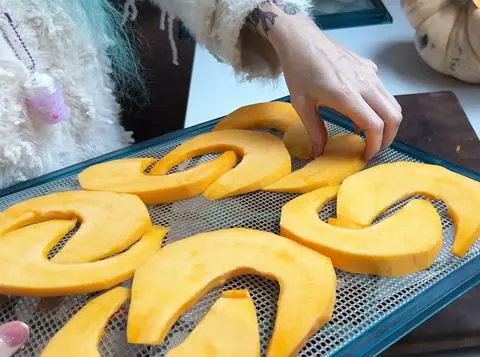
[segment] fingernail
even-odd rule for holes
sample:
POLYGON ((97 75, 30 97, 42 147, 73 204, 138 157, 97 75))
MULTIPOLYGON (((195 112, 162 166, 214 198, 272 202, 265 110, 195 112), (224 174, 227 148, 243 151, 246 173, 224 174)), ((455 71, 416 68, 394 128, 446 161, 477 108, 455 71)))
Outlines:
POLYGON ((365 161, 369 161, 375 156, 373 153, 373 155, 370 153, 365 152, 364 155, 364 159, 365 161))
POLYGON ((29 336, 29 330, 28 326, 24 323, 20 321, 13 321, 15 322, 10 322, 0 326, 0 339, 4 341, 10 348, 14 348, 19 347, 24 345, 27 340, 29 336))

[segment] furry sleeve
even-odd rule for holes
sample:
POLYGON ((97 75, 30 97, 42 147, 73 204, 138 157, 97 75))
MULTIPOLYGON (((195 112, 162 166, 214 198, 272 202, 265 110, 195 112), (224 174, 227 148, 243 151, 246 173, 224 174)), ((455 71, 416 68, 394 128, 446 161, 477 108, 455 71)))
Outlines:
MULTIPOLYGON (((247 30, 244 26, 245 19, 251 11, 260 5, 265 0, 151 0, 163 10, 180 19, 200 43, 204 45, 218 60, 230 63, 236 72, 243 75, 247 78, 262 77, 274 78, 281 72, 279 60, 273 48, 269 42, 247 30)), ((288 0, 307 14, 310 4, 310 0, 288 0)))

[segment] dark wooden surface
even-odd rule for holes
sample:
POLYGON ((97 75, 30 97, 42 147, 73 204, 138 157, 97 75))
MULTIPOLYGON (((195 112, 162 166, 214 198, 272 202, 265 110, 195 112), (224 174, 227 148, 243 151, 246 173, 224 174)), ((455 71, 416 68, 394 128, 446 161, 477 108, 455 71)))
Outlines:
POLYGON ((397 96, 397 99, 402 106, 404 118, 398 134, 397 139, 460 166, 471 170, 480 173, 480 142, 458 100, 452 92, 436 92, 431 93, 397 96))
MULTIPOLYGON (((450 92, 440 92, 400 96, 396 97, 403 107, 404 119, 397 139, 449 161, 457 165, 480 173, 480 143, 455 95, 450 92)), ((415 355, 435 351, 457 349, 465 347, 480 346, 480 286, 478 286, 417 328, 387 350, 382 355, 386 357, 415 355)))

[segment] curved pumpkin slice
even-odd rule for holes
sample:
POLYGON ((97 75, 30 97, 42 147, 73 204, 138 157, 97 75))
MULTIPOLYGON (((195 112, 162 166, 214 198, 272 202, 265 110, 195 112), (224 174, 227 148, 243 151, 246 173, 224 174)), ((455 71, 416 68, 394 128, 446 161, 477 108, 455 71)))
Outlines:
POLYGON ((259 274, 271 279, 277 279, 280 286, 276 321, 267 356, 293 356, 303 345, 306 340, 331 318, 335 299, 335 273, 329 259, 306 247, 300 245, 290 240, 271 233, 246 229, 230 229, 200 234, 168 245, 135 272, 132 288, 132 297, 128 322, 128 342, 135 343, 158 344, 162 342, 174 322, 185 312, 204 294, 212 288, 220 285, 230 277, 246 274, 259 274))
POLYGON ((199 135, 184 143, 165 156, 152 168, 151 173, 155 174, 157 172, 163 173, 187 159, 208 153, 232 150, 242 157, 242 161, 234 168, 222 176, 216 181, 204 192, 204 196, 212 200, 246 193, 258 190, 276 181, 291 172, 291 159, 282 141, 273 135, 265 133, 245 130, 222 130, 199 135))
POLYGON ((210 357, 214 356, 237 357, 260 357, 260 347, 259 334, 255 306, 247 290, 233 290, 223 292, 220 298, 216 301, 207 314, 197 325, 196 327, 183 343, 167 353, 166 357, 210 357))
POLYGON ((112 315, 126 302, 129 296, 129 289, 121 287, 117 287, 97 297, 90 301, 63 326, 60 330, 50 341, 46 347, 41 353, 40 357, 58 357, 67 355, 70 357, 101 357, 98 350, 98 346, 104 334, 104 329, 112 315))
POLYGON ((282 235, 310 247, 331 258, 334 266, 338 268, 349 272, 387 276, 398 276, 416 272, 429 267, 442 248, 442 229, 440 219, 435 209, 427 200, 414 200, 394 215, 375 225, 361 229, 354 229, 342 228, 330 225, 319 219, 318 213, 327 202, 334 198, 339 186, 332 186, 319 189, 303 195, 287 203, 282 209, 280 226, 282 235))
POLYGON ((213 130, 244 129, 264 128, 269 129, 276 129, 284 133, 291 126, 301 121, 296 111, 290 103, 282 102, 266 102, 264 103, 258 103, 241 107, 226 116, 218 122, 213 130))
POLYGON ((236 165, 237 159, 235 152, 230 151, 224 153, 219 157, 185 171, 168 174, 164 172, 160 173, 158 167, 155 174, 144 174, 145 169, 157 160, 152 158, 140 158, 116 160, 92 166, 82 172, 78 176, 81 188, 91 190, 101 190, 128 193, 138 196, 145 204, 156 204, 167 203, 185 199, 201 194, 216 180, 236 165))
POLYGON ((354 135, 338 135, 329 139, 323 155, 312 161, 302 168, 282 178, 278 181, 264 188, 264 190, 269 191, 296 193, 305 193, 321 187, 339 184, 347 177, 359 171, 365 167, 366 163, 363 159, 363 155, 365 144, 361 137, 354 135))
POLYGON ((22 295, 29 296, 59 296, 91 292, 106 289, 126 280, 132 276, 136 268, 142 264, 159 249, 167 229, 160 227, 153 227, 136 243, 125 252, 110 258, 90 263, 70 264, 57 264, 47 259, 48 252, 59 240, 75 226, 76 220, 51 220, 18 229, 0 236, 0 294, 22 295))
POLYGON ((78 218, 81 224, 79 229, 56 255, 52 260, 56 263, 82 263, 100 259, 122 251, 140 238, 152 225, 148 211, 143 202, 135 196, 105 192, 72 191, 70 192, 61 192, 39 197, 22 202, 12 206, 0 213, 0 236, 17 228, 53 219, 71 219, 78 218))
POLYGON ((364 226, 370 225, 376 217, 386 210, 397 201, 414 194, 421 194, 444 201, 454 222, 456 232, 452 252, 459 257, 464 255, 480 234, 480 221, 478 217, 478 207, 480 207, 480 183, 436 165, 407 162, 396 162, 377 166, 356 174, 346 179, 339 189, 337 201, 337 215, 342 222, 349 221, 364 226))
POLYGON ((249 105, 240 108, 231 113, 218 122, 216 126, 213 130, 244 129, 253 129, 257 128, 274 129, 278 130, 284 133, 283 140, 285 145, 292 156, 302 159, 306 159, 311 158, 312 152, 312 145, 308 134, 300 118, 291 103, 279 102, 268 102, 249 105))

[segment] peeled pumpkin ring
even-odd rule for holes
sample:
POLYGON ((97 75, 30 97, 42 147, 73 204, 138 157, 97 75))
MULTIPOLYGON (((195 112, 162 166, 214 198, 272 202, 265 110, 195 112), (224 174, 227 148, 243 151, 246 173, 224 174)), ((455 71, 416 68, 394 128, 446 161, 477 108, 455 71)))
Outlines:
POLYGON ((68 355, 72 357, 76 356, 80 357, 100 357, 98 346, 104 334, 104 329, 112 315, 126 302, 129 296, 129 289, 121 287, 117 287, 91 300, 64 325, 50 341, 39 357, 56 357, 68 355))
POLYGON ((276 321, 267 356, 293 356, 301 349, 306 340, 331 318, 335 301, 335 272, 329 259, 308 248, 290 240, 271 233, 246 229, 229 229, 200 234, 169 244, 135 272, 132 288, 132 299, 129 312, 127 331, 129 343, 154 344, 162 343, 171 327, 181 314, 185 313, 198 299, 212 288, 220 285, 230 277, 246 274, 259 274, 271 279, 277 279, 280 285, 280 295, 278 300, 276 321))
POLYGON ((427 200, 416 200, 412 201, 394 215, 373 226, 360 229, 352 229, 334 226, 326 223, 319 219, 318 214, 325 204, 335 197, 339 186, 333 186, 319 189, 298 197, 283 206, 280 223, 281 235, 290 238, 315 250, 329 257, 335 267, 349 272, 385 276, 398 276, 413 273, 429 267, 440 251, 442 246, 442 228, 440 219, 435 209, 427 200))
POLYGON ((110 161, 89 167, 78 175, 79 182, 83 189, 129 193, 136 195, 146 204, 157 204, 173 202, 189 198, 203 193, 216 180, 235 166, 237 161, 237 155, 231 150, 214 159, 185 171, 167 174, 168 170, 161 172, 159 168, 148 174, 144 173, 146 169, 158 160, 151 158, 134 158, 110 161))
POLYGON ((480 221, 477 210, 480 206, 480 183, 436 165, 408 162, 396 162, 376 166, 353 175, 346 179, 342 184, 339 190, 337 200, 337 225, 366 226, 371 224, 375 218, 385 211, 393 204, 399 200, 415 194, 422 194, 435 199, 443 200, 447 206, 455 226, 455 239, 451 251, 458 256, 463 256, 480 235, 480 221))
POLYGON ((159 250, 167 229, 160 227, 154 227, 145 233, 142 238, 126 251, 118 255, 95 262, 74 264, 59 264, 48 260, 47 256, 52 247, 64 236, 75 227, 76 220, 51 220, 31 225, 11 231, 0 236, 0 294, 34 296, 60 296, 92 292, 109 288, 131 278, 136 268, 149 259, 153 254, 159 250))
POLYGON ((148 211, 143 202, 137 196, 104 192, 69 191, 71 192, 61 192, 30 199, 14 205, 0 213, 0 237, 5 234, 21 227, 54 219, 78 219, 81 224, 80 228, 69 240, 61 250, 50 260, 58 264, 65 263, 84 263, 100 259, 122 251, 140 238, 152 225, 148 211))
POLYGON ((263 189, 267 191, 295 193, 305 193, 321 187, 339 184, 347 177, 359 171, 365 167, 366 163, 363 158, 365 144, 362 138, 356 135, 349 135, 341 134, 329 138, 323 155, 316 158, 300 169, 284 177, 263 189))
POLYGON ((258 190, 276 181, 291 172, 291 158, 281 140, 272 134, 243 130, 225 130, 199 135, 184 143, 163 157, 151 170, 153 174, 166 172, 171 168, 190 158, 208 153, 232 150, 242 157, 241 161, 236 167, 224 174, 209 186, 202 195, 211 200, 242 194, 258 190))
POLYGON ((275 129, 284 132, 283 141, 289 152, 292 156, 302 159, 308 159, 312 157, 312 146, 310 138, 298 114, 290 103, 280 102, 269 102, 265 103, 260 103, 244 106, 232 112, 218 122, 213 131, 236 129, 254 129, 258 128, 271 129, 275 129))
POLYGON ((260 341, 255 306, 247 290, 236 290, 224 291, 205 316, 187 338, 178 346, 168 352, 165 357, 208 357, 217 356, 240 357, 260 357, 260 341))
POLYGON ((291 162, 289 154, 281 140, 271 134, 241 130, 228 130, 203 134, 193 138, 178 147, 159 160, 152 168, 149 174, 144 173, 145 168, 154 162, 154 159, 124 159, 95 165, 87 169, 79 175, 79 181, 83 189, 96 190, 104 190, 136 194, 146 203, 150 204, 167 203, 195 196, 202 193, 209 199, 217 199, 258 190, 291 172, 291 162), (188 170, 172 174, 165 174, 172 168, 186 160, 199 155, 227 151, 219 157, 188 170), (235 167, 237 159, 237 154, 242 157, 242 161, 235 167))

